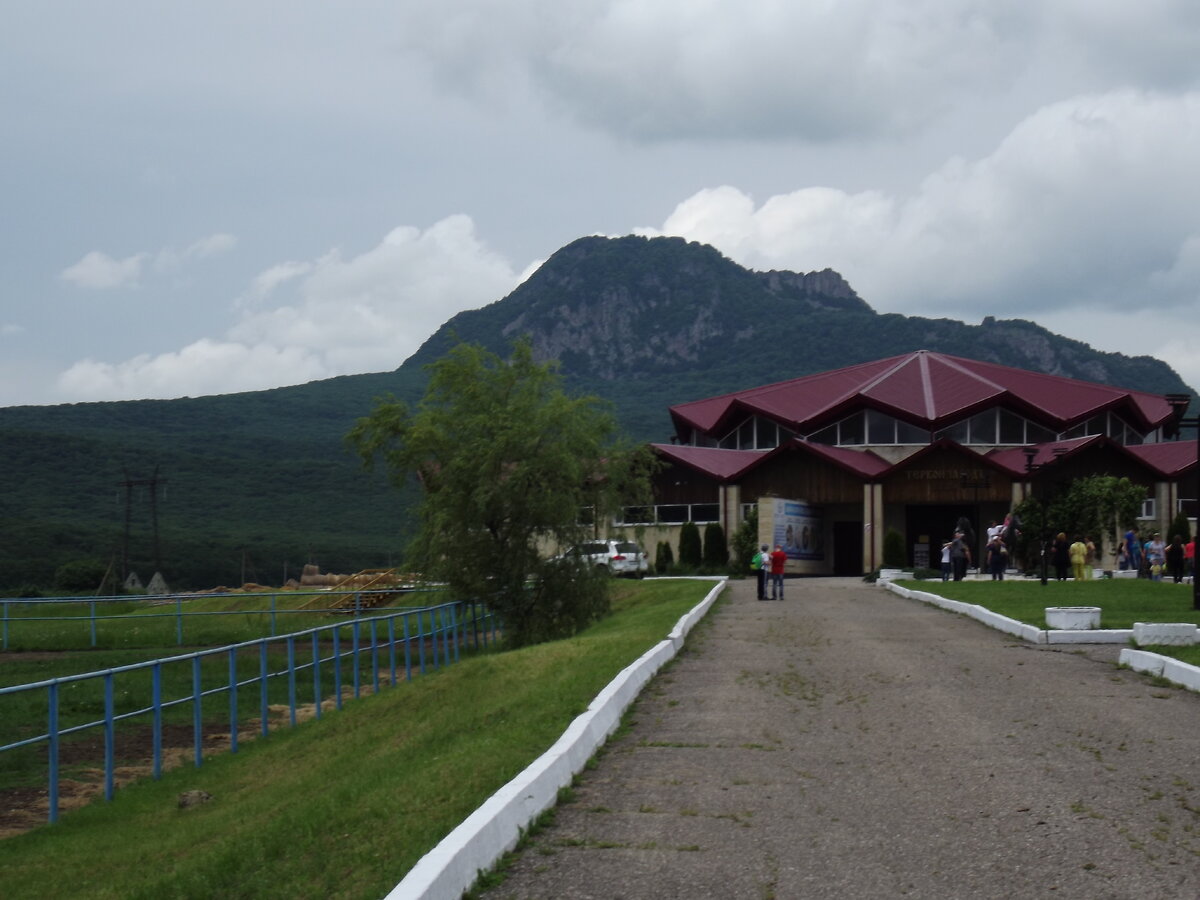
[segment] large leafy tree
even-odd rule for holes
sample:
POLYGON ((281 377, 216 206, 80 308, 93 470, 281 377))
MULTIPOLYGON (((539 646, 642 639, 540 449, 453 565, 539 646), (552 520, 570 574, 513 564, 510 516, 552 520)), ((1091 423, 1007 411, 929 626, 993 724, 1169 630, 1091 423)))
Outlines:
POLYGON ((487 599, 503 620, 507 639, 513 646, 570 634, 607 612, 607 584, 570 558, 547 558, 585 537, 584 518, 599 522, 621 503, 646 503, 649 465, 647 454, 620 445, 613 417, 597 398, 568 396, 553 365, 535 362, 529 342, 518 341, 507 360, 477 345, 460 344, 432 365, 428 390, 414 411, 392 398, 379 403, 369 416, 360 420, 346 437, 368 466, 381 459, 393 481, 402 486, 415 476, 421 488, 418 529, 408 560, 428 577, 446 582, 458 598, 487 599))
POLYGON ((1134 525, 1147 489, 1125 478, 1108 475, 1096 475, 1073 480, 1065 491, 1061 491, 1044 503, 1032 497, 1016 508, 1027 539, 1043 540, 1052 532, 1065 532, 1070 537, 1077 535, 1091 535, 1099 548, 1103 540, 1119 540, 1119 531, 1134 525))

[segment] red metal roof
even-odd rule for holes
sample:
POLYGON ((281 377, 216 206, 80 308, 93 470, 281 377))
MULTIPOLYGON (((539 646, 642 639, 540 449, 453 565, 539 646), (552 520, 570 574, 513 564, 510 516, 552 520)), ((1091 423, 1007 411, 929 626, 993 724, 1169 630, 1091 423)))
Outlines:
POLYGON ((1198 461, 1198 452, 1197 441, 1176 441, 1130 446, 1125 449, 1169 478, 1173 478, 1195 467, 1198 461))
POLYGON ((1006 406, 1060 431, 1099 412, 1113 410, 1145 432, 1170 420, 1174 412, 1163 396, 1049 375, 922 350, 911 353, 671 407, 671 414, 680 432, 694 430, 718 436, 749 414, 762 415, 804 435, 860 407, 878 409, 922 427, 937 429, 987 407, 1006 406))

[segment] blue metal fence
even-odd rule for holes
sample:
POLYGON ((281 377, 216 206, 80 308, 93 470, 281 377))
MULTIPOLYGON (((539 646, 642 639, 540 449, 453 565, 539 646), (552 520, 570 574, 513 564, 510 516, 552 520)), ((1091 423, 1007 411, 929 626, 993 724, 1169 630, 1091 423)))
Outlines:
POLYGON ((496 639, 498 628, 493 617, 482 604, 456 602, 380 614, 305 630, 99 671, 0 688, 0 706, 22 694, 45 692, 46 732, 0 745, 0 753, 45 744, 48 761, 49 822, 57 822, 63 738, 97 728, 104 738, 104 797, 113 798, 117 724, 137 719, 150 722, 153 777, 162 776, 164 713, 190 705, 193 760, 198 768, 203 762, 205 702, 224 697, 221 716, 228 715, 230 752, 238 752, 238 725, 246 715, 239 703, 239 694, 248 690, 254 696, 261 735, 269 734, 271 680, 286 692, 289 725, 295 727, 302 694, 309 699, 318 719, 326 701, 341 709, 345 694, 358 699, 368 679, 371 692, 459 660, 462 647, 483 647, 496 639), (67 725, 61 722, 64 693, 83 683, 99 684, 102 692, 103 717, 67 725), (149 674, 149 685, 133 686, 146 698, 130 698, 133 708, 117 712, 117 680, 149 674), (189 689, 176 696, 164 696, 164 670, 171 666, 190 667, 189 689))

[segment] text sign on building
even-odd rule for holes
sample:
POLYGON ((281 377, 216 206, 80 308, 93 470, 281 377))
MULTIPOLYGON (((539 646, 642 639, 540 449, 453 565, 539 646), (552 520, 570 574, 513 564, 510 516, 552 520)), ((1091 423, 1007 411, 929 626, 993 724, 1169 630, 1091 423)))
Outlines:
POLYGON ((781 545, 789 559, 806 560, 824 560, 824 536, 822 516, 817 509, 801 502, 777 499, 772 501, 773 544, 781 545))

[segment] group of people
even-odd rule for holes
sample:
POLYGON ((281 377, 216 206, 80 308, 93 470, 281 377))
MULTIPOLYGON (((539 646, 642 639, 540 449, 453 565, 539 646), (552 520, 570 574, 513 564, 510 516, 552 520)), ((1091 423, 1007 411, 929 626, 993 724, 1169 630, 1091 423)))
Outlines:
MULTIPOLYGON (((1003 580, 1005 572, 1011 563, 1009 546, 1019 535, 1018 521, 1009 513, 1002 523, 990 522, 987 532, 988 539, 983 551, 984 555, 981 568, 991 574, 993 580, 1003 580)), ((972 564, 971 545, 973 541, 973 534, 968 523, 960 519, 956 526, 953 538, 943 543, 941 558, 942 581, 961 581, 972 564)))
POLYGON ((784 574, 787 555, 780 544, 776 544, 774 551, 768 552, 768 545, 763 543, 759 551, 755 553, 750 562, 751 569, 757 573, 757 598, 761 601, 767 600, 767 587, 769 578, 771 595, 769 599, 783 600, 784 574))
POLYGON ((1089 535, 1076 535, 1073 540, 1069 540, 1065 532, 1059 532, 1049 548, 1049 556, 1055 568, 1057 580, 1066 580, 1069 576, 1079 581, 1092 579, 1096 550, 1095 544, 1089 535))
POLYGON ((1191 539, 1186 542, 1177 533, 1169 544, 1163 541, 1160 533, 1153 533, 1149 541, 1142 541, 1136 531, 1132 529, 1126 532, 1118 548, 1118 565, 1121 570, 1134 570, 1139 576, 1158 581, 1163 580, 1164 575, 1168 575, 1177 583, 1181 583, 1185 575, 1194 574, 1195 540, 1191 539))

